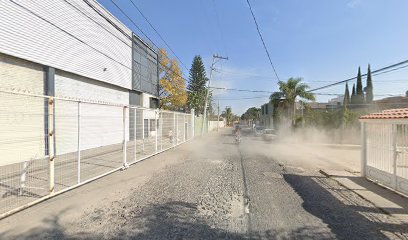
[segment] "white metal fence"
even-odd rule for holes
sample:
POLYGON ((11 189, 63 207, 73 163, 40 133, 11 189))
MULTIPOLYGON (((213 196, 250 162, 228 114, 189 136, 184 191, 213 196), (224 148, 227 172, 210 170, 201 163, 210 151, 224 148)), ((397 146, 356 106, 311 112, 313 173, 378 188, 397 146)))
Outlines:
POLYGON ((362 152, 362 175, 379 183, 402 193, 408 195, 408 121, 400 121, 388 120, 384 121, 380 120, 372 120, 370 121, 363 121, 362 126, 363 149, 362 152))
POLYGON ((224 128, 225 126, 225 122, 223 121, 208 121, 208 131, 214 131, 219 129, 220 128, 224 128))
POLYGON ((192 139, 194 135, 194 114, 190 114, 149 109, 125 105, 116 105, 105 103, 99 103, 9 92, 0 92, 0 218, 54 195, 78 186, 128 166, 160 152, 192 139))

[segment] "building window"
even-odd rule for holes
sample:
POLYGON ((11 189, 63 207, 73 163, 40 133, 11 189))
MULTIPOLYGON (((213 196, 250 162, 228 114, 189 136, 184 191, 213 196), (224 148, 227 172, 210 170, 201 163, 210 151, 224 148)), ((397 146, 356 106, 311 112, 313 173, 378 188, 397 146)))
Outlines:
POLYGON ((130 91, 129 94, 129 101, 130 105, 137 106, 142 106, 142 93, 134 91, 130 91))
POLYGON ((150 119, 150 132, 156 131, 156 120, 154 119, 150 119))
POLYGON ((268 115, 268 104, 266 104, 265 107, 265 115, 268 115))
POLYGON ((132 89, 135 90, 140 91, 151 94, 151 95, 158 96, 158 86, 159 82, 158 71, 158 55, 144 43, 138 38, 134 36, 133 39, 133 70, 132 89))
POLYGON ((149 108, 153 109, 157 109, 159 106, 159 100, 155 98, 150 97, 149 104, 149 108))

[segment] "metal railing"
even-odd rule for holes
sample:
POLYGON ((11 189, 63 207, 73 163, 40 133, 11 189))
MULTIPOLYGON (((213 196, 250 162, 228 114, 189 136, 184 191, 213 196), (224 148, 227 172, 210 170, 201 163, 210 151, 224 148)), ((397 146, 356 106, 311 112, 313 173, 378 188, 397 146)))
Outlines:
POLYGON ((79 100, 3 91, 0 92, 0 219, 50 197, 76 187, 121 169, 125 169, 130 165, 192 139, 194 135, 194 113, 190 114, 149 109, 133 106, 79 100))

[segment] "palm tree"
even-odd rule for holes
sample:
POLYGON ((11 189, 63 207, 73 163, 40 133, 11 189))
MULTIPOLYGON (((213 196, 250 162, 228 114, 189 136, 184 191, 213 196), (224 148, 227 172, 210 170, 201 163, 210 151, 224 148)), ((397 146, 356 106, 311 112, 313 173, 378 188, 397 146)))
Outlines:
POLYGON ((291 114, 292 120, 292 124, 295 125, 295 113, 296 107, 295 102, 297 97, 308 100, 315 100, 315 96, 311 93, 306 90, 310 87, 308 85, 302 82, 302 78, 291 78, 286 81, 287 82, 281 81, 278 82, 279 92, 275 92, 271 94, 270 99, 274 106, 274 108, 278 106, 282 101, 287 106, 292 108, 291 114))
POLYGON ((230 125, 233 119, 233 115, 231 107, 226 107, 226 108, 224 112, 224 113, 226 120, 227 126, 231 126, 230 125))

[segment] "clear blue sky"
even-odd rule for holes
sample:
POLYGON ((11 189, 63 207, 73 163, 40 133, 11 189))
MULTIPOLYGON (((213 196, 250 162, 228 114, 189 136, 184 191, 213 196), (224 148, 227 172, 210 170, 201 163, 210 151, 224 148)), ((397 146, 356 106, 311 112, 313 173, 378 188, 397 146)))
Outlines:
MULTIPOLYGON (((302 77, 312 88, 355 76, 359 65, 364 72, 370 62, 372 70, 408 59, 408 0, 339 0, 335 1, 321 0, 282 0, 278 1, 264 0, 251 0, 252 6, 271 56, 280 78, 284 80, 290 77, 302 77)), ((246 0, 134 0, 134 1, 169 44, 185 65, 189 68, 194 55, 202 55, 208 71, 211 63, 211 57, 214 53, 229 57, 228 61, 218 63, 212 86, 246 89, 277 91, 276 79, 266 56, 247 5, 246 0)), ((268 101, 268 94, 256 93, 227 92, 219 90, 214 92, 215 98, 220 99, 222 109, 226 106, 232 106, 233 112, 240 114, 253 105, 257 107, 268 101), (235 99, 258 97, 254 99, 235 99)), ((382 98, 381 94, 404 94, 408 89, 408 68, 373 78, 375 98, 382 98)), ((128 0, 114 0, 131 16, 138 25, 158 46, 165 47, 163 43, 128 0)), ((120 20, 141 37, 145 38, 109 0, 97 0, 120 20)), ((344 85, 320 91, 324 93, 344 93, 344 85)), ((325 101, 333 97, 319 96, 318 101, 325 101)), ((184 68, 184 74, 188 77, 188 72, 184 68)))

